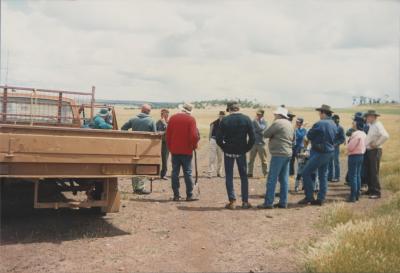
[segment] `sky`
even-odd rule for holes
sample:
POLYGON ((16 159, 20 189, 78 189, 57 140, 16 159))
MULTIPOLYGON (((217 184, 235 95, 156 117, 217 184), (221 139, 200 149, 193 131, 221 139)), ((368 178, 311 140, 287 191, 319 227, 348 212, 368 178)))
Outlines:
POLYGON ((283 104, 294 106, 314 106, 326 103, 336 107, 352 105, 352 96, 382 97, 388 94, 392 99, 399 100, 400 2, 391 0, 324 0, 264 0, 258 1, 214 0, 157 1, 123 0, 104 1, 100 0, 40 1, 0 0, 2 4, 1 29, 1 83, 11 85, 84 91, 90 91, 92 85, 96 86, 97 98, 174 102, 228 98, 255 99, 262 103, 274 105, 283 104))

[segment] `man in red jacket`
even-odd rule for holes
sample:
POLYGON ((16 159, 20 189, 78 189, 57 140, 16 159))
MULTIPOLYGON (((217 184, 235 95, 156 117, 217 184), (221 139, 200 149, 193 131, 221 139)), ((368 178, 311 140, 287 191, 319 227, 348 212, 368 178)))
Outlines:
POLYGON ((193 197, 192 161, 193 151, 197 148, 197 144, 199 140, 199 135, 195 120, 191 115, 193 108, 193 106, 189 104, 180 105, 181 112, 174 115, 170 118, 166 134, 166 140, 168 148, 172 156, 172 173, 171 177, 174 196, 173 201, 180 201, 179 189, 180 187, 179 178, 180 169, 182 166, 186 187, 186 201, 193 201, 198 200, 193 197))

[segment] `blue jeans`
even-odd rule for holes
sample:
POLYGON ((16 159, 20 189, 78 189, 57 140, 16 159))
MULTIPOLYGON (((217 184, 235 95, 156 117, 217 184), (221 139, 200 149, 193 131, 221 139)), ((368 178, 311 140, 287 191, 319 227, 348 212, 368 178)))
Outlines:
POLYGON ((275 196, 275 191, 277 182, 279 179, 280 185, 280 198, 279 205, 283 206, 287 205, 288 194, 289 166, 291 157, 281 156, 272 156, 270 163, 270 171, 268 175, 266 189, 267 187, 265 198, 265 205, 269 206, 273 205, 274 200, 275 196))
POLYGON ((329 167, 328 180, 337 179, 339 180, 340 178, 340 162, 339 158, 340 154, 340 146, 335 146, 334 154, 333 158, 329 163, 329 167))
POLYGON ((233 181, 233 173, 234 163, 236 160, 241 181, 241 186, 242 202, 248 202, 248 184, 247 169, 247 165, 246 154, 242 154, 239 158, 232 158, 225 155, 224 156, 226 183, 226 187, 229 200, 230 201, 236 200, 233 181))
POLYGON ((359 197, 361 186, 361 174, 363 162, 364 155, 362 154, 360 155, 352 155, 348 156, 348 174, 349 182, 351 189, 350 200, 354 201, 359 197))
POLYGON ((315 184, 312 177, 314 172, 318 171, 319 188, 318 197, 317 195, 318 200, 324 201, 326 194, 327 190, 328 172, 328 166, 334 155, 334 152, 326 153, 321 153, 314 151, 311 155, 309 160, 303 170, 303 180, 306 200, 311 201, 314 199, 313 192, 315 184))
POLYGON ((173 192, 175 197, 179 197, 179 190, 180 186, 179 177, 181 167, 182 167, 184 176, 184 180, 186 185, 186 193, 187 197, 192 197, 193 186, 192 173, 192 155, 172 155, 172 168, 171 179, 173 192))

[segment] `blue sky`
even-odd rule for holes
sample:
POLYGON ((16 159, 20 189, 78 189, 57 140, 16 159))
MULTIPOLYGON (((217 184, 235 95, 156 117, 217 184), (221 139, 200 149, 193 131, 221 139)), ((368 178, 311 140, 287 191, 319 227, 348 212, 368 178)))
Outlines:
POLYGON ((398 1, 335 1, 331 0, 273 1, 152 1, 127 0, 115 1, 85 0, 79 1, 34 1, 2 0, 2 37, 1 82, 9 84, 48 88, 87 90, 94 84, 99 98, 162 101, 185 101, 216 98, 242 98, 255 99, 267 104, 282 104, 297 106, 310 106, 328 103, 334 106, 345 106, 351 104, 351 96, 359 95, 378 97, 388 94, 392 98, 399 100, 399 49, 400 5, 398 1))

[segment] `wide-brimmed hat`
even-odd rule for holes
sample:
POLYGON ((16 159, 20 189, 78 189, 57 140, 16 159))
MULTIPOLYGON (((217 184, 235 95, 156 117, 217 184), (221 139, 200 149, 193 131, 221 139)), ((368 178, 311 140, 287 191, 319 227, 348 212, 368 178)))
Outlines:
POLYGON ((193 105, 188 103, 185 103, 178 106, 178 108, 182 111, 186 113, 191 114, 193 110, 193 105))
POLYGON ((294 118, 296 116, 293 112, 289 110, 287 115, 288 115, 289 118, 294 118))
POLYGON ((263 116, 265 112, 264 110, 260 109, 255 113, 258 115, 262 115, 263 116))
POLYGON ((108 116, 109 115, 109 111, 105 108, 104 108, 100 109, 100 110, 98 114, 99 116, 104 117, 108 116))
POLYGON ((273 113, 273 114, 282 116, 288 119, 289 118, 288 115, 288 111, 287 109, 282 107, 278 107, 273 113))
POLYGON ((364 117, 371 116, 380 116, 380 114, 379 114, 374 110, 368 110, 368 111, 364 113, 364 117))
POLYGON ((316 107, 316 111, 319 111, 329 113, 333 113, 333 112, 330 106, 325 104, 321 105, 321 107, 317 108, 316 107))

